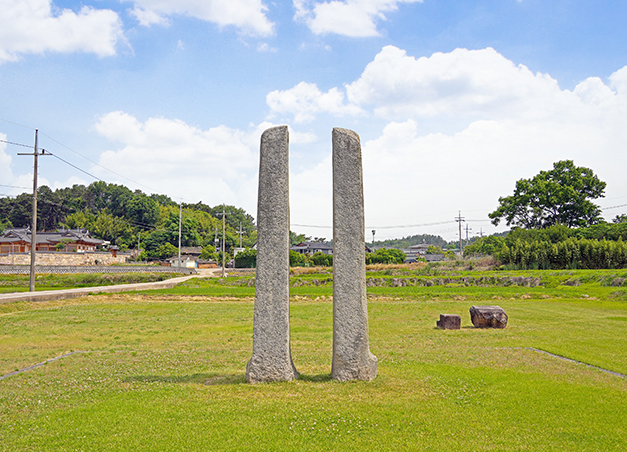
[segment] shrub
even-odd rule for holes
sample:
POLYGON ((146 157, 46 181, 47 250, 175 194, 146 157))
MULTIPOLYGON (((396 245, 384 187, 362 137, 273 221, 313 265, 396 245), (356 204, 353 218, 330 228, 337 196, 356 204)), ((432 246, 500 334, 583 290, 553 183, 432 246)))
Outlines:
POLYGON ((328 267, 332 266, 333 260, 333 256, 328 254, 323 253, 319 251, 318 251, 311 256, 311 260, 315 266, 321 266, 328 267))
POLYGON ((256 268, 257 251, 255 249, 247 248, 245 250, 238 253, 235 257, 235 268, 256 268))

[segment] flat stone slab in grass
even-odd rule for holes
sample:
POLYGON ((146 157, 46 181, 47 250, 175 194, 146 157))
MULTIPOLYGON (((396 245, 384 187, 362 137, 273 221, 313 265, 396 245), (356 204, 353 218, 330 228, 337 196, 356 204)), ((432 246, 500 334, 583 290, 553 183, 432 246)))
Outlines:
POLYGON ((502 308, 498 306, 472 306, 470 309, 471 320, 474 326, 478 328, 504 328, 507 326, 508 316, 502 308))
POLYGON ((440 320, 436 322, 437 327, 444 329, 461 329, 461 316, 454 314, 440 314, 440 320))

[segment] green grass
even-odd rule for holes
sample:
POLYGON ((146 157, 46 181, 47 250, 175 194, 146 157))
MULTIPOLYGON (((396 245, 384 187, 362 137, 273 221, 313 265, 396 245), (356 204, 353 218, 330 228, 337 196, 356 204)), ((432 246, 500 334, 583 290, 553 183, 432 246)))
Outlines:
MULTIPOLYGON (((99 274, 93 273, 71 274, 42 274, 36 275, 35 287, 36 291, 47 290, 55 290, 85 287, 138 283, 160 281, 174 277, 175 275, 163 273, 134 272, 132 273, 113 273, 99 274)), ((29 289, 30 275, 0 275, 0 293, 27 292, 29 289)))
MULTIPOLYGON (((371 271, 367 273, 368 293, 374 296, 398 297, 418 300, 451 299, 480 300, 564 298, 568 299, 597 298, 603 300, 627 300, 627 270, 574 270, 552 271, 463 271, 445 272, 428 267, 417 270, 396 269, 381 271, 371 271)), ((169 289, 149 291, 144 293, 155 295, 253 297, 255 292, 253 276, 241 276, 222 279, 215 278, 193 279, 169 289)), ((323 273, 314 273, 292 276, 290 280, 290 291, 292 295, 312 297, 332 297, 332 274, 327 271, 323 273)))
POLYGON ((378 377, 372 382, 337 383, 330 379, 332 344, 332 303, 326 298, 315 299, 327 286, 301 286, 292 290, 291 316, 292 356, 302 378, 294 382, 254 385, 244 383, 245 366, 252 353, 253 300, 243 297, 254 292, 254 287, 224 285, 214 280, 192 280, 166 294, 100 295, 65 301, 0 304, 0 375, 76 350, 85 351, 0 381, 0 450, 178 451, 183 450, 448 450, 461 451, 490 450, 625 450, 627 446, 627 380, 526 349, 531 346, 627 375, 627 302, 614 299, 578 299, 576 290, 586 290, 596 298, 604 288, 598 281, 580 285, 549 288, 440 286, 441 295, 431 298, 438 286, 380 288, 381 296, 373 294, 369 304, 370 348, 379 359, 378 377), (501 305, 511 318, 505 330, 472 329, 467 309, 476 302, 501 305), (440 313, 454 313, 462 315, 462 330, 441 331, 434 327, 440 313), (539 298, 551 291, 572 290, 559 298, 539 298), (518 288, 525 293, 538 289, 538 297, 516 298, 518 288), (500 290, 501 299, 479 298, 500 290), (214 297, 223 292, 232 298, 214 297))

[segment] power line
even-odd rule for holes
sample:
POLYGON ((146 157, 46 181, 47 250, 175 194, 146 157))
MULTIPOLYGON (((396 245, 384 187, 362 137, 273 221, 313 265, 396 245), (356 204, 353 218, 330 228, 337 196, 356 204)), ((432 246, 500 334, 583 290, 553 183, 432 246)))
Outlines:
MULTIPOLYGON (((433 226, 453 223, 455 221, 442 221, 444 222, 439 222, 419 224, 403 225, 381 226, 366 226, 366 229, 389 229, 412 228, 420 227, 433 226)), ((299 227, 317 228, 332 229, 332 226, 319 225, 315 225, 297 224, 291 223, 290 226, 299 227)))
POLYGON ((0 140, 0 142, 3 142, 9 144, 23 147, 32 148, 33 146, 9 141, 5 140, 0 140))
MULTIPOLYGON (((102 165, 95 161, 85 156, 50 136, 42 132, 39 133, 61 146, 97 166, 130 182, 150 190, 155 193, 163 194, 167 196, 170 196, 154 188, 141 183, 127 177, 102 165)), ((107 182, 61 158, 51 153, 50 154, 67 164, 97 180, 107 182)), ((0 139, 0 142, 23 147, 32 148, 32 146, 0 139)), ((0 118, 1 121, 22 127, 35 130, 29 127, 0 118)), ((171 197, 179 199, 184 202, 184 198, 171 196, 171 197)))
POLYGON ((58 156, 47 151, 47 154, 52 156, 72 167, 76 169, 93 178, 106 183, 105 181, 90 173, 67 161, 58 156))
POLYGON ((623 204, 621 205, 613 206, 609 207, 601 208, 601 210, 607 210, 614 209, 618 208, 625 207, 627 206, 627 204, 623 204))
MULTIPOLYGON (((156 193, 165 194, 153 188, 138 182, 112 170, 85 156, 76 151, 64 144, 46 134, 42 132, 42 134, 59 145, 67 149, 77 155, 94 164, 99 167, 104 169, 126 180, 143 187, 148 189, 156 193)), ((90 175, 94 178, 96 176, 90 175)), ((178 199, 184 199, 179 197, 178 197, 178 199)))
POLYGON ((6 185, 0 184, 0 187, 12 188, 25 189, 29 189, 29 187, 14 186, 10 185, 6 185))
POLYGON ((32 130, 36 130, 34 128, 17 123, 11 121, 5 120, 7 119, 0 118, 0 121, 4 122, 21 127, 32 130))

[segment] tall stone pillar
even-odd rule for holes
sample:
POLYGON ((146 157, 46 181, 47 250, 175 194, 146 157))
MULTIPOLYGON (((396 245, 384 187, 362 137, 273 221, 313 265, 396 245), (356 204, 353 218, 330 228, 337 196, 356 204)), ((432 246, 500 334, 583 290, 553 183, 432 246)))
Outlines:
POLYGON ((289 301, 289 214, 288 126, 280 126, 265 130, 261 138, 257 223, 257 256, 256 287, 254 309, 253 354, 246 368, 246 378, 248 382, 257 383, 298 379, 298 374, 292 362, 290 344, 289 301))
POLYGON ((361 150, 359 137, 355 132, 335 127, 333 133, 333 330, 333 345, 332 378, 340 381, 357 380, 372 380, 377 376, 377 359, 369 350, 365 257, 365 232, 361 150))

